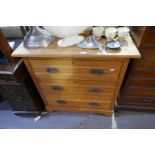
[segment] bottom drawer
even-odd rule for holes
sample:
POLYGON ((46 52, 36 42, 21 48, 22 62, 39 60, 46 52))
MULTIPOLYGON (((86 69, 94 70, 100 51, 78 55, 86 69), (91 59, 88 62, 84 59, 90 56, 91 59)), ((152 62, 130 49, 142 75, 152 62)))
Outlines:
POLYGON ((118 100, 118 104, 121 105, 130 105, 135 106, 150 107, 154 107, 155 109, 155 98, 151 97, 153 98, 148 97, 144 97, 134 96, 126 96, 118 100))
POLYGON ((63 99, 53 99, 48 98, 47 101, 48 101, 48 105, 49 105, 56 109, 68 107, 77 108, 82 108, 97 109, 109 109, 110 107, 110 103, 112 102, 108 101, 96 101, 80 100, 71 100, 67 99, 69 100, 63 99))
POLYGON ((57 111, 62 111, 77 112, 85 112, 83 113, 87 112, 94 113, 102 114, 108 116, 112 116, 113 110, 107 110, 103 108, 98 109, 94 109, 83 107, 78 108, 72 107, 64 107, 58 106, 60 107, 54 107, 50 105, 48 105, 47 107, 46 105, 46 109, 48 112, 57 111))

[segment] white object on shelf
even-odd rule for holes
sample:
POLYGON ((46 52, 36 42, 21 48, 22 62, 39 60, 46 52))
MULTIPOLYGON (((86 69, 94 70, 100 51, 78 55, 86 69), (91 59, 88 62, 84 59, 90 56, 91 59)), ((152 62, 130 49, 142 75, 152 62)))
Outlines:
POLYGON ((76 44, 83 40, 83 37, 79 36, 78 34, 79 34, 85 31, 88 27, 89 26, 44 26, 44 27, 47 31, 48 32, 53 35, 64 39, 59 40, 58 42, 58 46, 63 47, 71 46, 76 44))
POLYGON ((102 36, 104 31, 104 27, 98 26, 99 27, 94 27, 93 30, 93 35, 96 37, 101 37, 102 36))
POLYGON ((44 26, 45 29, 51 34, 58 37, 62 38, 66 38, 74 36, 79 34, 83 32, 89 27, 87 26, 44 26))
POLYGON ((76 35, 78 36, 68 37, 70 38, 61 39, 57 42, 58 46, 63 47, 73 46, 74 45, 79 43, 85 39, 83 36, 76 35))
POLYGON ((121 41, 125 40, 126 38, 129 34, 130 29, 126 27, 121 27, 117 29, 118 31, 118 36, 121 41))
POLYGON ((111 40, 114 39, 117 33, 117 29, 114 27, 109 27, 105 29, 105 35, 107 39, 107 40, 111 40))

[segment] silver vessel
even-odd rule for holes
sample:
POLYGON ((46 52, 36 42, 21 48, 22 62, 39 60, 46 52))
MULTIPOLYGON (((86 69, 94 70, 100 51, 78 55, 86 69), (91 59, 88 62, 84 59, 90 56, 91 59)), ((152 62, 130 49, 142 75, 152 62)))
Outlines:
POLYGON ((77 46, 79 46, 81 48, 95 49, 97 49, 101 47, 101 43, 96 40, 95 36, 92 35, 92 36, 87 37, 86 39, 77 44, 77 46))
POLYGON ((26 35, 24 38, 24 46, 28 48, 34 48, 47 47, 54 39, 54 37, 49 34, 43 29, 37 26, 32 26, 31 25, 30 30, 26 35))

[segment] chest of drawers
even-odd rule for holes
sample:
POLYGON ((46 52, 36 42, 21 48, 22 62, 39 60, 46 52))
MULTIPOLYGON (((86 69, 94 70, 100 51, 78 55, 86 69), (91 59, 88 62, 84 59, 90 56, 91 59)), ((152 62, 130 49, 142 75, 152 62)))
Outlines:
POLYGON ((98 113, 110 116, 112 115, 113 109, 115 102, 117 96, 130 58, 139 58, 140 54, 129 36, 129 52, 128 48, 124 47, 117 53, 109 53, 104 50, 103 51, 95 50, 83 50, 75 46, 67 48, 63 48, 57 47, 56 43, 54 43, 47 48, 43 49, 38 49, 32 50, 26 49, 22 46, 13 53, 13 56, 23 57, 26 66, 30 73, 41 96, 44 101, 46 109, 49 112, 57 110, 67 111, 88 112, 98 113))
POLYGON ((122 90, 120 96, 118 100, 118 109, 122 110, 143 111, 151 112, 155 112, 155 27, 137 27, 135 28, 139 30, 138 33, 142 29, 141 33, 141 37, 139 37, 140 36, 134 29, 133 33, 132 31, 135 42, 137 43, 138 37, 139 39, 139 44, 136 45, 139 49, 141 53, 142 57, 141 59, 134 60, 128 69, 129 73, 129 75, 126 80, 125 84, 123 85, 122 90))

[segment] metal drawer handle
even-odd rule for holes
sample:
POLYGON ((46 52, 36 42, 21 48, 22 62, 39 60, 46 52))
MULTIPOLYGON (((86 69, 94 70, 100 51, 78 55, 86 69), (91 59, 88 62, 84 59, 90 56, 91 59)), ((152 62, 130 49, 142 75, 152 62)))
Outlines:
POLYGON ((90 88, 89 91, 93 93, 101 93, 102 91, 102 89, 101 88, 97 88, 93 87, 95 88, 90 88))
POLYGON ((47 67, 47 72, 50 73, 58 73, 59 71, 59 69, 50 67, 48 69, 47 67))
POLYGON ((57 103, 60 104, 66 104, 66 101, 64 100, 57 100, 57 103))
POLYGON ((144 103, 147 104, 152 104, 152 100, 150 99, 145 99, 141 101, 144 103))
POLYGON ((104 73, 104 69, 92 69, 90 70, 91 74, 96 75, 100 75, 104 73))
POLYGON ((96 106, 94 107, 99 106, 99 103, 95 102, 94 102, 90 102, 89 105, 92 106, 96 106))
POLYGON ((51 89, 55 91, 58 91, 63 90, 63 87, 56 85, 54 86, 52 86, 51 89))

